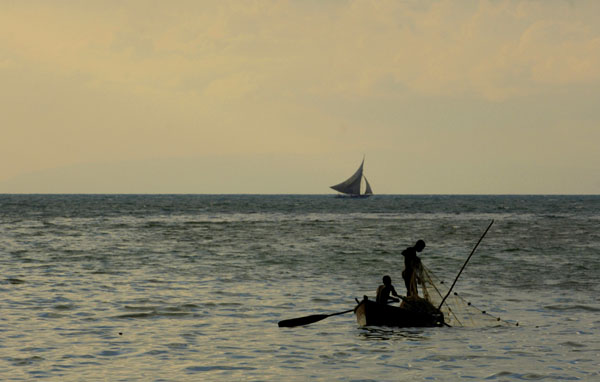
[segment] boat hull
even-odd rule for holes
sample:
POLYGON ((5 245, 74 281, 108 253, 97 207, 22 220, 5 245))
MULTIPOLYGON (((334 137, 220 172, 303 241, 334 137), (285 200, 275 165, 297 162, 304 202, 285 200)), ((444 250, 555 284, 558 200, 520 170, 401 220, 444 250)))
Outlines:
POLYGON ((336 198, 340 198, 344 199, 345 198, 352 198, 352 199, 356 198, 361 199, 370 197, 373 194, 351 194, 353 195, 347 194, 338 194, 337 193, 336 198))
POLYGON ((401 327, 439 327, 444 325, 444 317, 442 313, 430 304, 427 300, 421 299, 408 303, 406 303, 399 307, 374 302, 365 298, 359 303, 355 309, 355 313, 357 322, 360 326, 378 326, 401 327))

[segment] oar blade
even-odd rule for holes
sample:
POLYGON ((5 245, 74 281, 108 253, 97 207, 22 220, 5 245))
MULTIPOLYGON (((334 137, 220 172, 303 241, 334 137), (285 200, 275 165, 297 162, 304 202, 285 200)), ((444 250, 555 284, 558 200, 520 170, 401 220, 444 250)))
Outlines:
POLYGON ((278 327, 293 327, 307 325, 324 319, 330 316, 326 314, 316 314, 318 315, 313 315, 302 317, 284 320, 278 322, 278 327))

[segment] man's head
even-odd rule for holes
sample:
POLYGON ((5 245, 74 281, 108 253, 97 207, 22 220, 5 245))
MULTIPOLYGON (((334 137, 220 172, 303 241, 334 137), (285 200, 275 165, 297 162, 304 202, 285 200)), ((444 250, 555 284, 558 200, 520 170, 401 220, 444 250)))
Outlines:
POLYGON ((415 245, 414 247, 417 252, 421 252, 425 247, 426 246, 424 241, 422 240, 418 240, 415 245))
POLYGON ((383 278, 383 282, 385 286, 391 285, 391 277, 387 275, 386 274, 383 278))

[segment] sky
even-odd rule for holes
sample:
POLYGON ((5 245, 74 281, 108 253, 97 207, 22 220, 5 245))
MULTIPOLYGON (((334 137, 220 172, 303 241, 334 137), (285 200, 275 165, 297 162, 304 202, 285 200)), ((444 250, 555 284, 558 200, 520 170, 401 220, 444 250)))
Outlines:
POLYGON ((345 1, 341 0, 269 1, 0 1, 0 193, 190 193, 335 194, 329 187, 351 176, 365 157, 365 173, 375 194, 600 194, 600 1, 590 0, 465 0, 345 1))

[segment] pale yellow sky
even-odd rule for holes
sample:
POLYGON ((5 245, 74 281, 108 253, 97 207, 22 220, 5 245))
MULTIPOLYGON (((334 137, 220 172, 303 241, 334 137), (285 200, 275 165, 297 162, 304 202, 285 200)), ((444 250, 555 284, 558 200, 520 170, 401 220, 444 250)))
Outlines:
POLYGON ((551 0, 423 1, 298 1, 0 1, 0 193, 335 193, 328 188, 352 174, 366 155, 365 171, 375 193, 402 194, 471 193, 600 193, 600 2, 551 0))

